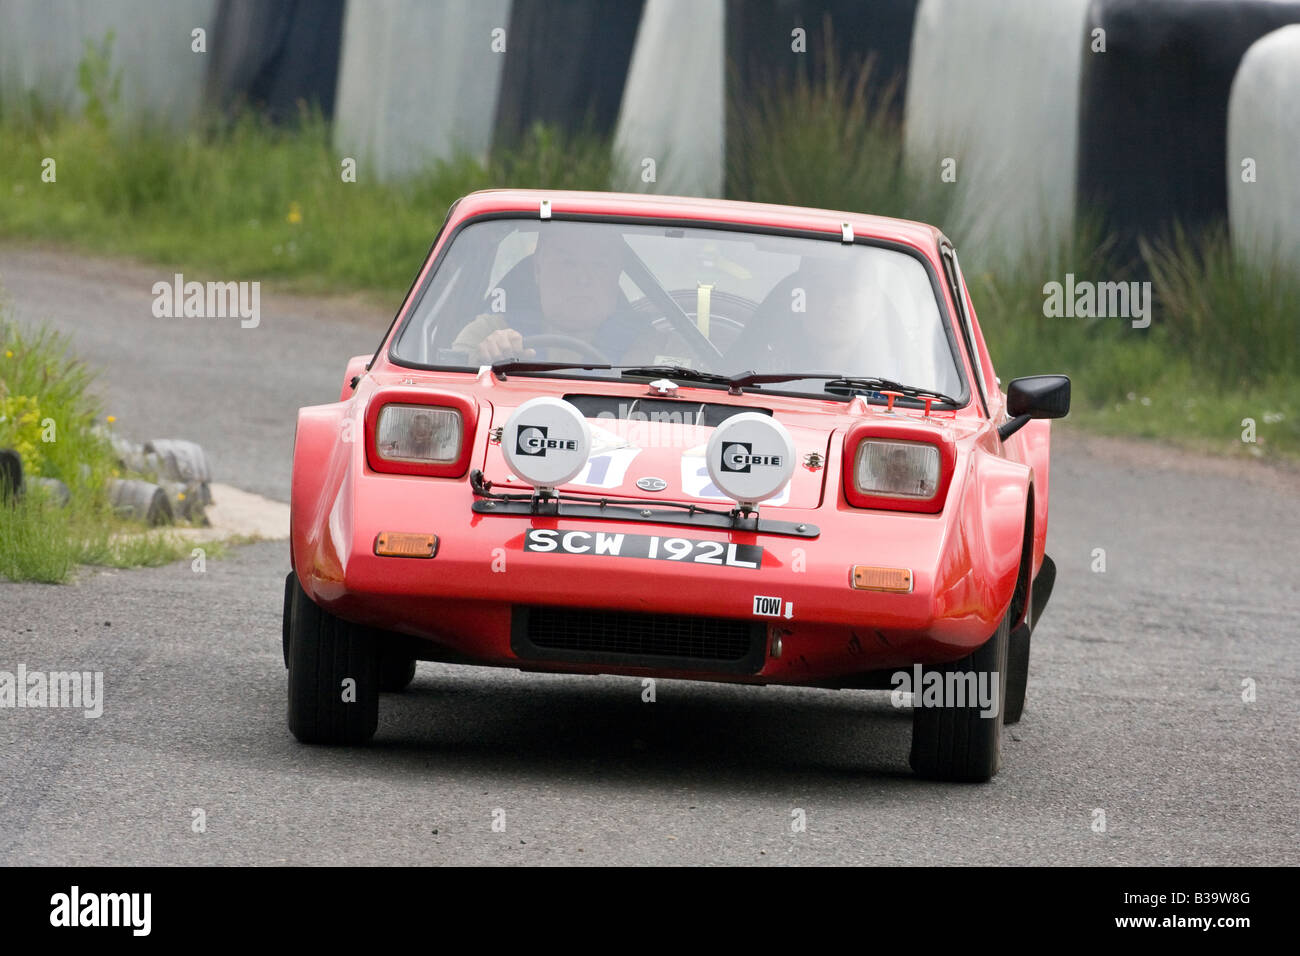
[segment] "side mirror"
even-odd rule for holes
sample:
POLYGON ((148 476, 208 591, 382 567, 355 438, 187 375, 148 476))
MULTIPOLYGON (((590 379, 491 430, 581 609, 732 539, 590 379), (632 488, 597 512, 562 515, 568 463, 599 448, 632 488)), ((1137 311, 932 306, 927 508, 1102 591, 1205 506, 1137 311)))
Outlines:
POLYGON ((999 437, 1004 441, 1032 419, 1049 419, 1065 417, 1069 411, 1071 391, 1070 379, 1063 375, 1037 375, 1018 378, 1011 381, 1007 390, 1007 412, 1012 418, 998 428, 999 437))

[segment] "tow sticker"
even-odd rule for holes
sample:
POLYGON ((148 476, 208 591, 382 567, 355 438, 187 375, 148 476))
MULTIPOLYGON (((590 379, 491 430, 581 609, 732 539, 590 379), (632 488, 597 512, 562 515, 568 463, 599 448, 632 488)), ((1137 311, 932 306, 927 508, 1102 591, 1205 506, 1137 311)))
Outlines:
POLYGON ((753 595, 753 616, 782 617, 789 619, 793 617, 793 602, 786 602, 779 596, 753 595))
POLYGON ((639 535, 620 532, 544 529, 529 529, 525 535, 524 550, 529 552, 575 554, 664 560, 758 570, 761 566, 763 553, 762 546, 654 535, 639 535))

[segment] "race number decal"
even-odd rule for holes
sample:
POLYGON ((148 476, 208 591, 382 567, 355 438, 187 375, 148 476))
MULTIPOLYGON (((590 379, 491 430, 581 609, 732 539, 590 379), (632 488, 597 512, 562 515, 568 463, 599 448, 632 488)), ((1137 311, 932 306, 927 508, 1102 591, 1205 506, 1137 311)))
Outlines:
MULTIPOLYGON (((710 478, 704 452, 704 445, 686 450, 680 460, 681 478, 681 486, 683 493, 690 497, 727 502, 731 500, 710 478)), ((790 497, 790 486, 788 482, 775 496, 764 503, 770 505, 788 504, 790 497)))

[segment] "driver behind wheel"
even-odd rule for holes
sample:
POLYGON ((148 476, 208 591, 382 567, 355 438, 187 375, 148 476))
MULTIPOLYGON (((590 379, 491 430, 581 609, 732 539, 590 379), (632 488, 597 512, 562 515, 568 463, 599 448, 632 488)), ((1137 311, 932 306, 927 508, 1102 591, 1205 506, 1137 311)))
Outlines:
POLYGON ((879 351, 870 345, 893 312, 882 288, 878 269, 864 256, 853 262, 805 257, 797 270, 779 282, 759 306, 744 333, 726 355, 730 367, 777 372, 802 371, 842 371, 859 365, 879 351))
POLYGON ((535 302, 515 309, 507 299, 504 311, 479 315, 458 334, 452 348, 469 354, 472 360, 485 364, 506 359, 530 359, 538 357, 536 349, 525 347, 525 339, 541 335, 559 335, 590 345, 584 352, 558 344, 547 345, 542 358, 552 361, 593 361, 600 355, 610 362, 641 361, 651 352, 653 339, 645 319, 631 312, 620 289, 623 241, 610 236, 609 230, 591 230, 580 224, 554 223, 539 230, 536 249, 528 263, 536 294, 535 302))

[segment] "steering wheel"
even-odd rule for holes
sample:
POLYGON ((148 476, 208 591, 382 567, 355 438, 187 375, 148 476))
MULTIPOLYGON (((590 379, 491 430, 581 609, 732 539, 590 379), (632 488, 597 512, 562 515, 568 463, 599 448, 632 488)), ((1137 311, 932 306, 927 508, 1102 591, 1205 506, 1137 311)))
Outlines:
MULTIPOLYGON (((714 289, 712 295, 710 319, 713 329, 709 336, 709 343, 719 354, 699 348, 690 338, 683 336, 684 342, 697 359, 712 367, 729 349, 743 331, 758 305, 753 301, 735 294, 714 289)), ((650 316, 652 326, 657 333, 675 333, 675 321, 663 312, 655 300, 644 298, 634 304, 633 311, 650 316)), ((670 289, 667 293, 691 323, 697 322, 698 289, 670 289)))
POLYGON ((571 351, 577 352, 597 364, 613 364, 608 356, 588 342, 569 335, 554 333, 547 333, 523 337, 522 347, 526 349, 560 348, 571 351))

